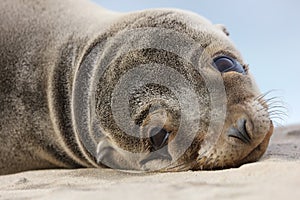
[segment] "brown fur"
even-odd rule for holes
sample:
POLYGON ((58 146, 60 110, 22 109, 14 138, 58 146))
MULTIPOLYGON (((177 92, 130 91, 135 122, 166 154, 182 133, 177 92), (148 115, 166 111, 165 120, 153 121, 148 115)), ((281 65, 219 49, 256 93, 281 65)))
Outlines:
MULTIPOLYGON (((190 147, 168 168, 164 169, 168 171, 191 169, 207 169, 231 167, 259 159, 266 148, 270 135, 270 121, 266 110, 261 110, 259 105, 263 103, 254 100, 261 94, 256 89, 254 81, 249 74, 226 73, 222 77, 228 101, 226 118, 223 131, 212 150, 201 157, 199 151, 207 135, 210 117, 209 91, 205 86, 205 79, 198 74, 197 69, 207 75, 212 82, 217 81, 221 74, 210 66, 199 69, 192 68, 194 59, 203 63, 219 54, 233 55, 238 61, 244 65, 242 58, 229 39, 227 30, 222 26, 215 26, 200 16, 186 11, 157 9, 124 14, 111 12, 101 8, 88 1, 82 0, 52 0, 40 1, 2 0, 0 8, 0 175, 35 169, 61 168, 96 167, 105 165, 123 169, 140 169, 139 164, 142 157, 131 158, 127 157, 127 152, 149 153, 149 139, 126 135, 114 121, 111 105, 113 99, 112 92, 125 72, 137 66, 149 63, 149 61, 176 69, 185 79, 189 81, 199 97, 199 103, 203 117, 196 123, 189 123, 187 127, 200 127, 194 139, 188 133, 177 140, 174 134, 169 139, 176 141, 168 146, 172 157, 176 154, 181 141, 190 141, 190 147), (124 40, 121 45, 105 49, 111 40, 123 31, 143 29, 145 37, 140 38, 133 35, 131 39, 138 44, 179 46, 174 50, 180 52, 185 46, 178 41, 169 41, 151 36, 152 27, 162 30, 169 30, 188 36, 203 49, 198 58, 196 53, 189 62, 174 53, 161 50, 143 49, 128 52, 110 61, 110 57, 127 49, 131 41, 124 40), (228 127, 244 114, 255 123, 253 131, 253 144, 246 146, 224 137, 228 127), (100 75, 94 73, 102 70, 105 65, 109 67, 100 75), (93 99, 87 104, 80 104, 88 98, 93 99), (102 162, 102 158, 110 158, 109 163, 102 162), (256 112, 264 112, 261 116, 255 117, 256 112), (89 91, 93 87, 94 100, 89 91), (81 142, 84 136, 87 143, 81 142), (247 159, 248 154, 252 157, 247 159)), ((171 132, 178 132, 179 117, 186 118, 189 122, 193 121, 192 114, 184 117, 175 94, 159 86, 150 85, 142 89, 137 90, 130 97, 131 117, 140 128, 140 134, 146 134, 148 121, 154 113, 147 113, 149 105, 167 113, 164 128, 171 132)), ((154 161, 144 169, 159 165, 160 160, 154 161)), ((176 92, 181 89, 174 86, 176 92)), ((157 77, 162 75, 158 72, 157 77)))

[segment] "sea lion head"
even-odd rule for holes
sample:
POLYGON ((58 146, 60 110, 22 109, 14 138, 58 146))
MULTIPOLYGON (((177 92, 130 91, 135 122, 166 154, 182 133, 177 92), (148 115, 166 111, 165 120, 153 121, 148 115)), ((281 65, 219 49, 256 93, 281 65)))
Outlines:
POLYGON ((149 10, 125 15, 93 44, 83 59, 76 78, 87 79, 76 82, 80 84, 75 87, 75 97, 80 100, 74 100, 74 109, 79 111, 74 112, 80 139, 88 151, 97 161, 100 165, 120 169, 173 171, 207 169, 219 169, 239 166, 244 163, 258 160, 266 150, 273 128, 268 111, 268 106, 263 96, 257 88, 254 80, 240 54, 230 40, 226 29, 220 25, 214 25, 207 20, 193 13, 176 10, 149 10), (82 83, 91 92, 83 93, 82 83), (84 103, 88 105, 85 109, 80 109, 84 103))

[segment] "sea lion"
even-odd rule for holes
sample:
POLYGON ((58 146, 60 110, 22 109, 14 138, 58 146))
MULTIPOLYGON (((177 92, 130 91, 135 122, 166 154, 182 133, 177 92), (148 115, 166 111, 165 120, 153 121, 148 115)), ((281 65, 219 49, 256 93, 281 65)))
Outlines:
POLYGON ((214 25, 204 18, 191 12, 173 9, 156 9, 125 13, 118 13, 106 10, 86 0, 51 0, 39 1, 2 0, 0 8, 0 175, 36 169, 93 167, 109 167, 119 169, 147 171, 172 171, 227 168, 258 160, 266 150, 273 128, 272 122, 269 116, 267 103, 257 88, 255 82, 241 56, 232 43, 224 26, 214 25))

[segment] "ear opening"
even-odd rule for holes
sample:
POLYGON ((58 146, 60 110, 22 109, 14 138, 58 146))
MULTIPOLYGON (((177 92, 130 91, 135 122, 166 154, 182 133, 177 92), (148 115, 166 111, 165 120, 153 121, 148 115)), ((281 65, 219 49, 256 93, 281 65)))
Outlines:
POLYGON ((230 34, 226 27, 224 26, 226 25, 220 24, 216 24, 215 26, 222 31, 228 36, 230 35, 230 34))

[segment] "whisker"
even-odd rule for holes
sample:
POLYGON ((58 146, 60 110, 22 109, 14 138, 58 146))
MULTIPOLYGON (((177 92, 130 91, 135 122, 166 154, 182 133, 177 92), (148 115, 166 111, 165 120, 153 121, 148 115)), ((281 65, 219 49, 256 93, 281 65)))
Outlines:
POLYGON ((268 108, 264 107, 256 111, 258 111, 258 112, 263 110, 267 110, 268 112, 273 111, 278 111, 282 109, 283 113, 284 111, 287 112, 288 110, 285 106, 275 105, 273 106, 272 106, 268 108))
POLYGON ((283 101, 274 101, 272 102, 271 100, 270 102, 266 102, 269 107, 273 105, 280 105, 284 106, 285 105, 283 101))
POLYGON ((263 110, 268 111, 268 109, 264 107, 256 111, 259 112, 263 110))
POLYGON ((271 90, 269 91, 268 91, 264 93, 263 93, 254 99, 254 101, 261 100, 262 99, 271 93, 277 91, 275 90, 271 90))
POLYGON ((261 105, 262 102, 266 104, 267 106, 268 107, 259 108, 261 109, 257 110, 258 113, 264 110, 265 111, 267 111, 269 115, 269 118, 273 121, 274 125, 278 126, 282 126, 282 123, 278 123, 281 122, 285 122, 288 117, 288 111, 289 111, 286 104, 284 103, 283 98, 284 97, 277 96, 266 98, 269 95, 273 92, 279 90, 271 90, 267 92, 260 95, 254 99, 254 101, 253 105, 256 106, 261 105))
POLYGON ((278 119, 280 119, 284 121, 289 117, 286 115, 272 114, 271 114, 270 113, 269 118, 273 120, 277 118, 278 119))
POLYGON ((287 116, 288 118, 288 114, 286 112, 278 110, 272 110, 274 111, 270 111, 269 114, 269 115, 273 114, 287 116))
POLYGON ((280 120, 284 122, 286 120, 282 118, 277 116, 273 116, 271 117, 270 117, 273 122, 278 122, 274 119, 276 119, 280 120))
POLYGON ((269 107, 269 111, 271 109, 277 108, 281 109, 285 109, 288 110, 285 106, 279 105, 273 105, 269 107))
POLYGON ((283 122, 287 120, 285 118, 287 117, 275 116, 270 116, 270 118, 273 122, 276 121, 276 123, 278 119, 279 120, 283 122))
POLYGON ((273 113, 269 115, 270 118, 279 117, 283 118, 282 119, 287 117, 288 116, 281 115, 274 113, 273 113))
POLYGON ((277 112, 270 112, 269 115, 270 118, 277 117, 275 116, 281 117, 285 119, 286 119, 290 116, 286 113, 284 113, 282 112, 283 113, 277 112))
POLYGON ((263 100, 267 103, 270 102, 274 100, 279 100, 277 99, 281 100, 277 102, 281 102, 283 100, 279 99, 281 97, 273 97, 271 98, 263 100))

